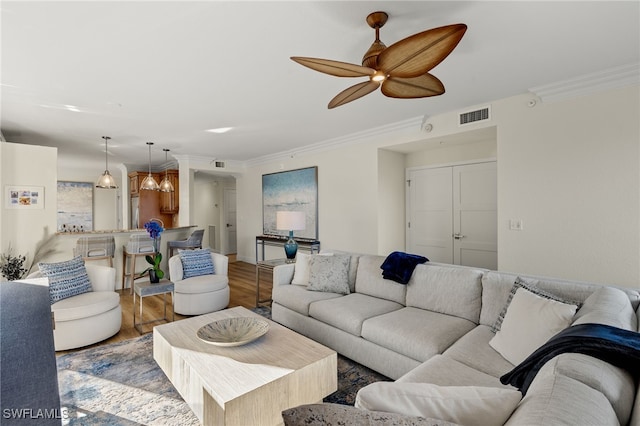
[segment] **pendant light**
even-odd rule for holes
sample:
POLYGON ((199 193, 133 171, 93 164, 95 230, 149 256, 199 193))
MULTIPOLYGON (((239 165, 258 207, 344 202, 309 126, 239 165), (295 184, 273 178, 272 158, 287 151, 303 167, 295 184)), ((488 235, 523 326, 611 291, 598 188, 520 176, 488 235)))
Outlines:
POLYGON ((142 181, 140 189, 143 190, 155 190, 155 191, 159 190, 159 186, 153 177, 151 173, 151 146, 155 143, 151 142, 147 142, 149 149, 149 169, 148 176, 142 181))
POLYGON ((113 189, 117 189, 118 187, 113 177, 110 173, 108 169, 108 150, 107 148, 108 140, 111 139, 109 136, 103 136, 105 143, 105 170, 103 174, 99 178, 96 183, 96 188, 113 189))
POLYGON ((165 164, 167 168, 166 170, 165 168, 165 175, 164 179, 160 182, 159 186, 159 190, 162 192, 174 192, 175 190, 173 186, 168 177, 168 165, 166 164, 168 161, 168 153, 170 150, 166 148, 162 150, 165 152, 165 164))

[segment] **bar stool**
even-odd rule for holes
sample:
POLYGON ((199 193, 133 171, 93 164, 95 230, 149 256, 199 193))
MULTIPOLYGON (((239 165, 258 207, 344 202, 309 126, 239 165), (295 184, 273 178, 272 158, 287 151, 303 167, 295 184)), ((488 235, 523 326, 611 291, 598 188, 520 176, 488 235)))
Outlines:
POLYGON ((168 259, 170 259, 173 255, 174 249, 191 249, 202 248, 202 243, 204 230, 202 229, 200 230, 196 230, 192 233, 188 239, 182 240, 168 241, 167 245, 168 259))
POLYGON ((112 236, 82 236, 77 241, 76 246, 73 250, 74 257, 77 256, 82 256, 83 260, 87 261, 102 260, 108 260, 109 266, 113 268, 113 260, 115 253, 115 238, 112 236))
MULTIPOLYGON (((154 247, 154 240, 146 233, 137 233, 131 235, 128 244, 123 246, 122 282, 122 292, 126 288, 128 279, 131 279, 131 294, 133 294, 133 285, 136 273, 135 266, 137 257, 155 254, 154 247), (127 270, 127 260, 130 260, 130 269, 127 270)), ((160 244, 160 235, 157 239, 160 244)))

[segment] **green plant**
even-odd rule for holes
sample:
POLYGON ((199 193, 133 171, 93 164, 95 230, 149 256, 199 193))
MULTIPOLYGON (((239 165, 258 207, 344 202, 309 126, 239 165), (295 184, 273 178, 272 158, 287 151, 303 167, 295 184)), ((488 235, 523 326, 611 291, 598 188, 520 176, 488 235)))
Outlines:
POLYGON ((7 280, 12 281, 20 279, 24 276, 27 270, 24 266, 24 262, 26 261, 26 256, 20 255, 15 256, 11 254, 12 250, 11 245, 9 245, 7 252, 0 255, 0 272, 7 280))
POLYGON ((158 238, 164 230, 160 224, 154 221, 149 221, 144 224, 145 228, 153 240, 154 254, 145 256, 146 261, 152 266, 146 269, 140 273, 140 277, 153 270, 155 274, 158 279, 162 279, 164 276, 164 272, 160 268, 160 264, 162 260, 162 255, 159 251, 158 244, 158 238))

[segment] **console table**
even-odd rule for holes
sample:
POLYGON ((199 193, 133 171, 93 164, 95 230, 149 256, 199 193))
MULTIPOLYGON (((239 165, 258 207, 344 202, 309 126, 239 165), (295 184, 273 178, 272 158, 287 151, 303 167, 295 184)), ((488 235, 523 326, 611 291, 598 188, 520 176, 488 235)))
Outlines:
MULTIPOLYGON (((288 240, 288 236, 270 235, 260 235, 256 237, 256 263, 261 260, 265 260, 265 246, 273 246, 284 247, 284 245, 288 240)), ((320 249, 320 241, 306 238, 295 238, 294 238, 298 245, 298 249, 308 250, 312 253, 319 253, 320 249)))

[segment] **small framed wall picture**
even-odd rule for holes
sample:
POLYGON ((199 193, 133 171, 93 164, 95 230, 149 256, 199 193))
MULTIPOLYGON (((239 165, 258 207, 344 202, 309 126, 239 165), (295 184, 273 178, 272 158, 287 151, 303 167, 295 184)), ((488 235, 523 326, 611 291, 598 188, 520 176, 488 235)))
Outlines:
POLYGON ((5 186, 5 208, 16 209, 44 209, 44 187, 40 186, 5 186))

